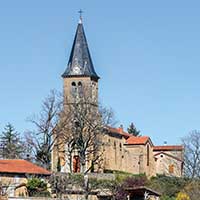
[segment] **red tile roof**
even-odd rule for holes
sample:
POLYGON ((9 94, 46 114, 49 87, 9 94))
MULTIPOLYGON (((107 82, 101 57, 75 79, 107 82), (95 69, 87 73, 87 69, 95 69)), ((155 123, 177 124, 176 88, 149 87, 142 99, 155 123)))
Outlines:
POLYGON ((126 140, 126 144, 129 145, 144 144, 146 144, 148 140, 149 141, 150 141, 151 144, 153 145, 153 144, 150 138, 151 137, 145 136, 133 136, 133 135, 128 133, 123 130, 123 128, 119 128, 107 127, 110 132, 115 133, 116 133, 123 136, 126 140))
POLYGON ((27 174, 35 174, 46 175, 50 175, 51 173, 51 172, 30 162, 25 160, 18 160, 14 159, 12 160, 0 160, 0 173, 10 173, 27 174))
POLYGON ((150 139, 148 136, 143 136, 139 137, 131 136, 133 137, 129 137, 126 141, 126 144, 132 145, 143 144, 143 145, 147 143, 150 139))
POLYGON ((185 148, 181 145, 165 145, 167 146, 163 145, 165 146, 154 146, 153 149, 155 151, 170 151, 179 150, 180 151, 184 149, 185 148))
POLYGON ((130 134, 124 131, 123 128, 119 128, 107 127, 110 132, 115 133, 116 133, 125 137, 126 139, 133 136, 133 135, 130 134))

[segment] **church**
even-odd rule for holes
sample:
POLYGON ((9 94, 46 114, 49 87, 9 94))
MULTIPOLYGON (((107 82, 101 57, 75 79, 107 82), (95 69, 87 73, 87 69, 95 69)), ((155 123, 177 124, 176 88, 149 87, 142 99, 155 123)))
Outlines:
MULTIPOLYGON (((146 174, 148 178, 157 174, 165 174, 165 175, 181 177, 183 173, 183 146, 179 145, 170 145, 158 146, 154 145, 150 137, 148 136, 134 136, 124 131, 122 127, 117 128, 109 126, 105 126, 106 131, 103 137, 101 137, 102 145, 100 150, 102 155, 101 160, 101 165, 94 168, 92 172, 97 172, 101 173, 105 172, 120 171, 136 174, 146 174)), ((80 17, 70 55, 67 67, 62 75, 64 85, 63 90, 65 99, 71 99, 76 91, 80 91, 83 86, 88 87, 86 95, 92 95, 92 100, 91 104, 93 105, 94 109, 98 109, 98 85, 99 77, 96 72, 93 64, 85 34, 82 19, 82 17, 80 17)), ((73 151, 70 157, 67 153, 66 140, 60 139, 60 143, 52 149, 52 171, 71 172, 77 173, 82 172, 80 164, 80 157, 79 152, 73 151), (62 150, 59 150, 58 146, 60 146, 62 150)), ((90 158, 88 158, 87 163, 90 163, 90 158)), ((70 135, 67 140, 70 141, 70 135)), ((86 167, 90 164, 86 164, 86 167)))

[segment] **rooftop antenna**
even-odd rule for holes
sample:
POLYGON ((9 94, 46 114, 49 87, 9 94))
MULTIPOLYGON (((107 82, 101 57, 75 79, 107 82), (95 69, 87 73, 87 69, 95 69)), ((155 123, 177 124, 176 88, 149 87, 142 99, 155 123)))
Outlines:
POLYGON ((81 9, 78 11, 79 15, 79 24, 82 24, 82 17, 83 11, 81 9))

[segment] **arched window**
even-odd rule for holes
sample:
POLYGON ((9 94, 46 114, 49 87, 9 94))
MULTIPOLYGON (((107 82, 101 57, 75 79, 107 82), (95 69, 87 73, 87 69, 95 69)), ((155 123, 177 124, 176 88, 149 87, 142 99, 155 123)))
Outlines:
POLYGON ((74 82, 71 83, 72 86, 76 87, 76 83, 74 82))
POLYGON ((77 89, 76 84, 77 83, 73 82, 71 84, 71 92, 74 98, 77 94, 77 89))
POLYGON ((81 87, 82 87, 82 83, 80 82, 78 82, 78 86, 81 87))
POLYGON ((74 156, 73 159, 73 172, 75 173, 79 173, 80 171, 80 160, 79 156, 74 156))
POLYGON ((78 84, 78 92, 80 97, 84 96, 83 95, 83 87, 82 82, 79 81, 78 84))

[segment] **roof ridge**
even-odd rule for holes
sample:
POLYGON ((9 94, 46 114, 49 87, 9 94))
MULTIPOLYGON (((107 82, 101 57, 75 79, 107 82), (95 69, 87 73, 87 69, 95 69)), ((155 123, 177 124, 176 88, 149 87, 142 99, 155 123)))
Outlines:
POLYGON ((1 160, 0 161, 0 173, 9 173, 26 174, 38 174, 49 175, 52 173, 46 169, 31 162, 23 159, 3 159, 1 160))
POLYGON ((182 162, 184 160, 182 160, 176 156, 169 154, 165 152, 162 151, 157 153, 154 155, 154 157, 161 154, 164 154, 177 160, 182 162))

